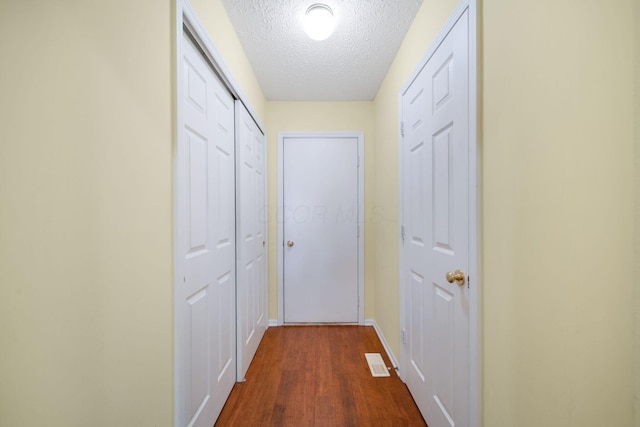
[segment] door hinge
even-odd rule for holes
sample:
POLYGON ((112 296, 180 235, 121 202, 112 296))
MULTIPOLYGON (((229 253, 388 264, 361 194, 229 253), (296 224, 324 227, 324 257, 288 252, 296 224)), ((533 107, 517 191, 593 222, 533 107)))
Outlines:
POLYGON ((404 122, 402 121, 401 120, 400 125, 401 136, 404 137, 404 122))
POLYGON ((400 232, 401 236, 402 243, 404 244, 405 236, 405 230, 403 225, 402 224, 400 232))
POLYGON ((403 328, 401 331, 401 338, 402 344, 406 344, 406 332, 403 328))

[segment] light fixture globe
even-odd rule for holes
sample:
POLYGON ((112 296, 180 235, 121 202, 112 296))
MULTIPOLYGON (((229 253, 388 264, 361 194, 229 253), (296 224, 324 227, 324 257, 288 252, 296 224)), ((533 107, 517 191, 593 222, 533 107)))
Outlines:
POLYGON ((311 39, 319 41, 328 38, 333 32, 335 25, 335 23, 332 9, 326 4, 317 3, 311 5, 307 10, 304 19, 304 30, 311 39))

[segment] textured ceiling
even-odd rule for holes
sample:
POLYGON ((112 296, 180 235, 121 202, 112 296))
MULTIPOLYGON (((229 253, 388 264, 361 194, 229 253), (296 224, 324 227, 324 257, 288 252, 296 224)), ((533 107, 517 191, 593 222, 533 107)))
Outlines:
POLYGON ((307 101, 347 101, 372 100, 383 80, 411 23, 423 0, 327 0, 321 1, 330 6, 336 18, 336 27, 333 34, 324 41, 312 41, 303 31, 302 20, 308 7, 318 0, 222 0, 267 99, 272 100, 307 101))

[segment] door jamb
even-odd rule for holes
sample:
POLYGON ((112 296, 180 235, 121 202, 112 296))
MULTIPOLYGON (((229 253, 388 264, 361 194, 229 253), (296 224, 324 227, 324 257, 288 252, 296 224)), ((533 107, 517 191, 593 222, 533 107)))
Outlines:
POLYGON ((364 325, 364 136, 363 132, 278 132, 278 208, 276 217, 278 234, 277 242, 278 254, 278 326, 284 325, 284 236, 283 223, 284 207, 283 202, 284 188, 283 165, 284 167, 283 150, 285 138, 356 138, 358 146, 358 268, 358 325, 364 325))
MULTIPOLYGON (((402 175, 403 156, 402 151, 402 95, 416 78, 446 36, 465 11, 469 12, 468 32, 469 42, 469 189, 469 272, 470 289, 469 350, 470 354, 469 379, 469 404, 470 426, 477 427, 481 425, 482 416, 481 393, 482 382, 481 371, 482 362, 481 355, 481 262, 480 254, 481 240, 480 232, 481 228, 481 160, 479 156, 478 105, 478 23, 477 0, 462 0, 442 28, 403 85, 398 95, 399 117, 398 149, 399 153, 399 191, 401 201, 403 196, 402 175)), ((407 358, 404 340, 407 299, 402 264, 402 256, 400 260, 399 283, 400 293, 401 344, 399 373, 402 379, 406 378, 407 358)), ((402 248, 402 228, 399 232, 399 248, 402 248)), ((403 210, 400 202, 400 224, 402 227, 403 210)))

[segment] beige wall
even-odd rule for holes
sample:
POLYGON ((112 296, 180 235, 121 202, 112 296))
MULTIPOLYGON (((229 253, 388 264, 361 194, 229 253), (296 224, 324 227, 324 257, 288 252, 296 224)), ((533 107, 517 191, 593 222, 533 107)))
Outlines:
POLYGON ((483 271, 484 420, 486 425, 632 426, 633 260, 633 22, 633 0, 585 1, 537 1, 526 5, 508 0, 486 0, 483 9, 483 127, 483 271))
POLYGON ((173 396, 172 383, 172 219, 171 8, 170 1, 95 1, 0 2, 0 156, 0 426, 166 426, 171 424, 173 396))
POLYGON ((269 319, 276 320, 278 316, 277 275, 277 237, 278 233, 277 222, 278 190, 277 184, 278 170, 278 132, 316 132, 359 131, 364 132, 365 202, 365 226, 364 230, 365 248, 365 319, 374 318, 375 291, 374 284, 375 243, 374 226, 379 217, 373 204, 374 158, 373 146, 374 142, 373 102, 283 102, 269 101, 266 106, 267 114, 266 124, 268 135, 267 150, 269 225, 268 231, 269 239, 269 319))
POLYGON ((635 282, 635 302, 634 306, 635 314, 634 376, 635 380, 635 397, 634 401, 635 417, 635 426, 640 426, 640 0, 636 0, 635 5, 635 46, 634 50, 635 54, 635 161, 634 165, 635 189, 634 193, 635 199, 635 208, 634 212, 635 216, 634 228, 635 244, 634 272, 635 282))

